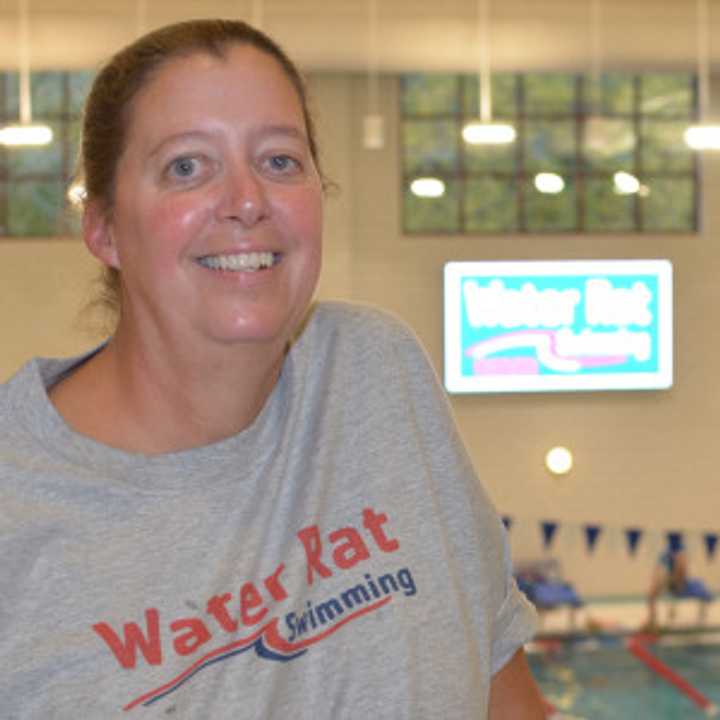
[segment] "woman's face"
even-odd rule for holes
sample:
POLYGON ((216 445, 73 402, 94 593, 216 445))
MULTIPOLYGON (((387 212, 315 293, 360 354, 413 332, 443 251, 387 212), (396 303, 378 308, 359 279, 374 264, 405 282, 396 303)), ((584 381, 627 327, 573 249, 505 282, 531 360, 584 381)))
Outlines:
POLYGON ((85 222, 85 237, 92 250, 105 262, 119 269, 122 283, 122 312, 119 331, 129 328, 151 341, 155 338, 185 343, 203 340, 218 343, 255 342, 283 345, 300 321, 313 295, 321 265, 322 191, 318 172, 311 156, 299 96, 275 59, 249 45, 231 47, 222 59, 199 53, 169 61, 161 66, 135 98, 130 108, 126 148, 118 162, 114 202, 109 218, 90 212, 85 222))

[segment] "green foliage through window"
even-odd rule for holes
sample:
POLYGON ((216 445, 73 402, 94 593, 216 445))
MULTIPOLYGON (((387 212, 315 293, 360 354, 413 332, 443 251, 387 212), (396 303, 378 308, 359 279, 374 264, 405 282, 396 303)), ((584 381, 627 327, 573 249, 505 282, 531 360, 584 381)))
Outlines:
MULTIPOLYGON (((0 236, 19 237, 50 237, 76 234, 78 227, 78 217, 68 201, 66 194, 75 172, 79 142, 80 118, 84 101, 93 77, 90 71, 71 72, 34 72, 31 81, 33 121, 49 125, 54 130, 51 145, 31 147, 0 147, 0 236)), ((16 124, 19 116, 19 85, 17 72, 0 72, 0 125, 16 124)))
POLYGON ((462 140, 462 127, 479 117, 479 85, 476 75, 418 74, 402 76, 400 97, 404 196, 404 230, 409 233, 468 233, 693 232, 697 229, 698 159, 683 141, 684 130, 697 119, 696 77, 688 73, 609 73, 599 78, 563 73, 496 74, 492 79, 493 120, 513 124, 517 134, 515 142, 507 145, 469 145, 462 140), (416 197, 410 185, 420 177, 436 178, 445 184, 445 193, 437 197, 416 197), (551 173, 554 192, 538 189, 539 174, 551 173))

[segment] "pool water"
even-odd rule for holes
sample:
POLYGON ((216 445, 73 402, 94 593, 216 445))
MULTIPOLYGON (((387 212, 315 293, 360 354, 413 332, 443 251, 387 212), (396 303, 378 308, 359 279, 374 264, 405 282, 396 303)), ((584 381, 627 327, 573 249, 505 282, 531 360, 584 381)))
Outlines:
MULTIPOLYGON (((550 651, 529 653, 530 666, 543 694, 560 712, 588 720, 689 720, 706 717, 706 713, 682 692, 666 681, 629 652, 620 638, 612 640, 563 643, 550 651)), ((682 644, 654 644, 648 649, 658 658, 686 680, 712 703, 720 708, 720 645, 689 641, 682 644)))

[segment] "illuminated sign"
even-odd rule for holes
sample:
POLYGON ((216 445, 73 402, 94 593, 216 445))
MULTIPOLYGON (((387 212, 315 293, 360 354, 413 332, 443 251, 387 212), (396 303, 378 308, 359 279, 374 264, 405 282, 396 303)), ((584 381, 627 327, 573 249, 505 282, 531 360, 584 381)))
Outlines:
POLYGON ((445 265, 445 386, 449 392, 465 393, 535 391, 661 389, 672 386, 672 266, 668 260, 618 260, 570 261, 452 262, 445 265))

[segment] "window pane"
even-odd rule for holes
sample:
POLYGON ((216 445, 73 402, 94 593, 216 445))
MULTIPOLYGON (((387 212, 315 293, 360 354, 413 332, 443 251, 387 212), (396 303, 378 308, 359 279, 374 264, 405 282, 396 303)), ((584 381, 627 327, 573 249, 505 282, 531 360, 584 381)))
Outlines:
MULTIPOLYGON (((491 84, 492 92, 491 97, 493 118, 513 119, 517 112, 516 100, 516 76, 512 74, 499 74, 492 76, 491 84)), ((464 76, 464 112, 467 117, 479 117, 479 85, 478 76, 464 76)))
POLYGON ((83 107, 86 98, 95 75, 92 71, 77 71, 69 74, 70 105, 69 109, 71 113, 79 115, 83 107))
POLYGON ((641 153, 641 166, 645 172, 658 172, 679 171, 690 172, 693 168, 693 153, 684 141, 684 132, 687 127, 687 122, 683 121, 661 120, 644 120, 642 124, 641 135, 642 148, 641 153))
POLYGON ((469 180, 466 185, 466 191, 464 201, 465 229, 469 231, 486 231, 509 232, 517 230, 517 193, 515 180, 503 179, 484 178, 469 180))
POLYGON ((405 232, 457 232, 459 228, 459 200, 458 183, 452 180, 444 179, 445 185, 445 194, 438 198, 432 198, 418 197, 411 192, 408 183, 404 191, 404 208, 405 232))
POLYGON ((525 142, 526 166, 529 171, 550 171, 565 172, 572 171, 576 163, 575 122, 571 120, 562 121, 528 121, 526 125, 525 142))
POLYGON ((516 169, 516 162, 517 150, 514 143, 495 145, 474 145, 463 142, 463 155, 465 166, 469 173, 474 173, 498 171, 505 173, 514 173, 516 169))
POLYGON ((68 128, 68 146, 67 155, 71 172, 75 172, 80 150, 81 130, 81 121, 78 119, 69 123, 68 128))
POLYGON ((434 75, 417 74, 402 76, 402 110, 405 115, 436 115, 457 114, 459 110, 459 77, 455 75, 434 75))
POLYGON ((56 226, 62 212, 63 204, 63 194, 62 185, 56 182, 23 181, 8 184, 8 233, 12 236, 51 236, 56 234, 56 226))
MULTIPOLYGON (((479 114, 478 75, 413 75, 402 81, 402 101, 403 177, 444 177, 448 183, 447 195, 436 200, 405 197, 405 210, 413 209, 414 217, 405 219, 405 225, 412 232, 576 232, 580 231, 637 232, 687 231, 694 229, 697 198, 697 157, 684 143, 684 131, 696 112, 695 76, 689 73, 604 73, 600 78, 555 72, 526 74, 500 72, 492 76, 493 118, 513 124, 519 134, 515 143, 507 145, 470 145, 461 140, 462 125, 479 114), (557 194, 539 192, 533 184, 538 172, 559 174, 567 186, 557 194), (616 192, 614 174, 625 184, 626 195, 616 192), (652 187, 647 187, 646 177, 654 178, 652 187)), ((558 178, 547 177, 543 189, 551 191, 558 178)))
POLYGON ((646 230, 668 231, 693 231, 695 227, 695 214, 693 197, 694 193, 694 184, 691 178, 685 179, 652 179, 644 180, 650 192, 642 199, 643 225, 646 230))
POLYGON ((645 114, 682 117, 688 118, 692 117, 694 110, 694 98, 692 78, 689 74, 675 74, 663 73, 661 74, 648 74, 641 76, 641 112, 645 114))
POLYGON ((636 194, 619 194, 615 191, 613 179, 609 176, 605 178, 585 179, 585 228, 590 231, 630 231, 634 229, 634 206, 636 194))
POLYGON ((585 85, 585 105, 587 111, 596 114, 607 114, 611 115, 620 114, 632 114, 634 106, 634 85, 633 76, 619 73, 610 73, 602 75, 598 82, 592 78, 587 78, 585 85))
POLYGON ((525 190, 526 224, 529 231, 571 231, 577 228, 576 196, 574 182, 566 177, 565 182, 565 188, 562 192, 555 194, 540 193, 531 182, 526 183, 525 190))
POLYGON ((32 101, 32 105, 33 117, 38 119, 57 115, 62 111, 63 91, 62 82, 63 78, 63 74, 58 72, 34 72, 31 79, 32 101))
POLYGON ((407 121, 403 128, 404 166, 407 173, 413 175, 438 172, 442 173, 454 172, 457 168, 457 153, 460 134, 459 123, 455 121, 440 121, 407 121))
POLYGON ((564 74, 530 74, 525 76, 524 91, 525 89, 526 112, 529 116, 540 114, 574 114, 576 102, 576 89, 575 76, 564 74))
MULTIPOLYGON (((51 115, 56 115, 62 111, 62 73, 54 72, 32 72, 31 77, 31 99, 33 120, 40 120, 51 115)), ((8 116, 14 121, 19 118, 19 75, 15 72, 6 74, 7 83, 6 88, 6 105, 8 116)))
POLYGON ((5 73, 5 112, 9 122, 16 122, 19 118, 19 95, 18 74, 14 72, 5 73))
POLYGON ((622 170, 631 171, 635 166, 635 150, 636 140, 633 121, 594 116, 586 120, 583 131, 583 142, 585 166, 589 171, 600 170, 622 170))

